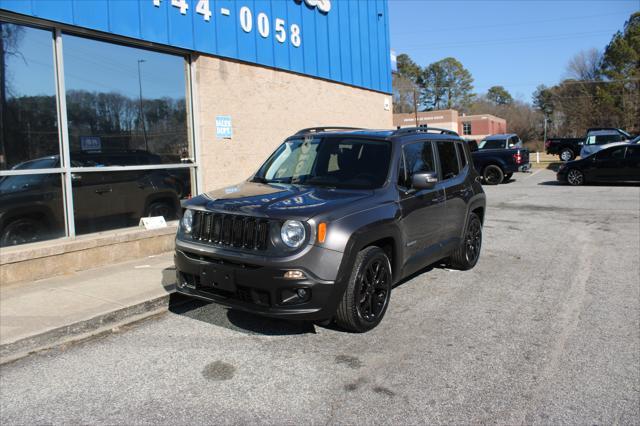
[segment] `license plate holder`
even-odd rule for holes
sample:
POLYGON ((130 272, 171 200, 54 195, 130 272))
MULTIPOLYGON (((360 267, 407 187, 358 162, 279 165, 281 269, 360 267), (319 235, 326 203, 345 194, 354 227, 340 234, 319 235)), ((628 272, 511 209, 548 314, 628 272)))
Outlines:
POLYGON ((205 265, 200 267, 200 286, 206 288, 210 288, 233 292, 236 290, 234 270, 228 266, 213 264, 215 265, 205 265))

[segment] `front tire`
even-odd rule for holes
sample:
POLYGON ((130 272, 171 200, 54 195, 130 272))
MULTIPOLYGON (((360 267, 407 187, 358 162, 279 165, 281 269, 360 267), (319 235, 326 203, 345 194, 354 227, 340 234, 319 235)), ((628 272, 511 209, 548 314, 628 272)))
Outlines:
POLYGON ((576 169, 570 169, 567 173, 567 181, 570 185, 575 186, 579 186, 584 184, 584 175, 580 170, 576 169))
POLYGON ((23 244, 35 242, 42 240, 44 237, 45 228, 43 224, 34 219, 28 218, 15 219, 4 227, 0 236, 0 246, 3 247, 23 244))
POLYGON ((483 171, 483 177, 485 184, 490 185, 497 185, 501 183, 504 178, 504 174, 502 170, 499 166, 495 165, 488 165, 483 171))
POLYGON ((507 181, 508 181, 512 178, 513 174, 511 171, 510 173, 506 173, 504 176, 504 180, 507 181))
POLYGON ((350 278, 336 313, 335 321, 338 326, 349 331, 360 333, 371 330, 381 322, 389 303, 392 281, 392 274, 389 260, 385 252, 380 247, 372 246, 364 249, 358 253, 350 278))
POLYGON ((451 256, 449 260, 449 266, 454 269, 463 270, 468 270, 473 268, 476 264, 479 258, 482 244, 482 223, 479 217, 474 213, 470 213, 466 231, 462 242, 458 248, 451 256))
POLYGON ((567 162, 572 160, 575 158, 575 154, 574 153, 571 149, 566 148, 562 150, 560 154, 560 158, 563 162, 567 162))

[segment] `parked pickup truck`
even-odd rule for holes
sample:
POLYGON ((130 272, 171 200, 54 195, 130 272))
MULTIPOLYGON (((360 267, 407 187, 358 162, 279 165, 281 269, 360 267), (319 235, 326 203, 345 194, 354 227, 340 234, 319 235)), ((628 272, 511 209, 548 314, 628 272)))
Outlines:
POLYGON ((529 151, 523 147, 522 143, 517 135, 512 134, 493 135, 484 139, 477 145, 471 144, 472 155, 475 168, 482 177, 485 184, 490 185, 496 185, 501 183, 505 180, 509 180, 515 172, 523 172, 528 171, 531 167, 529 160, 529 151))
POLYGON ((559 155, 562 161, 567 162, 576 158, 580 153, 580 151, 584 142, 584 138, 550 138, 545 141, 545 149, 547 154, 555 155, 559 155))

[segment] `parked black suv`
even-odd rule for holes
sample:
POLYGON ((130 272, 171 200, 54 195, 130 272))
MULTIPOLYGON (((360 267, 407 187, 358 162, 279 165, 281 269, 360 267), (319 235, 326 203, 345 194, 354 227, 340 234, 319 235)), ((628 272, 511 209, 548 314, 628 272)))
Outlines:
POLYGON ((177 237, 175 259, 179 292, 228 306, 269 316, 320 321, 335 319, 338 325, 351 331, 364 332, 376 326, 385 314, 393 285, 428 265, 444 260, 451 267, 463 270, 473 268, 479 258, 485 206, 485 195, 473 166, 469 147, 455 132, 424 127, 386 131, 334 128, 305 129, 288 138, 252 177, 243 183, 207 193, 183 202, 184 211, 177 237))

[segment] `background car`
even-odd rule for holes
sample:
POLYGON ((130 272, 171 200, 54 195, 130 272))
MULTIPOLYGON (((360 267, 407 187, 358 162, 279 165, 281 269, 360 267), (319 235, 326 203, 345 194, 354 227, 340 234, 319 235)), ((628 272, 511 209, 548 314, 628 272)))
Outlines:
POLYGON ((602 150, 585 158, 563 164, 560 168, 557 174, 557 179, 562 182, 566 182, 572 185, 581 185, 594 182, 635 182, 640 183, 640 144, 625 144, 610 147, 602 150))
POLYGON ((630 142, 632 138, 627 132, 617 128, 590 128, 588 131, 580 152, 580 156, 584 158, 605 148, 610 146, 614 146, 614 144, 622 144, 630 142))

